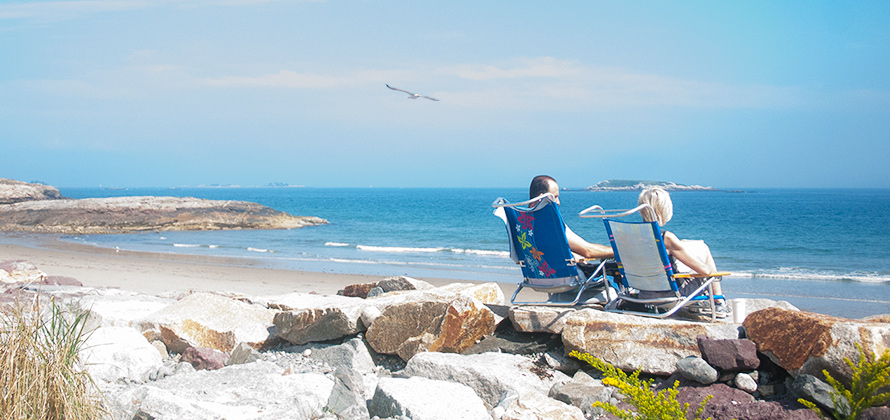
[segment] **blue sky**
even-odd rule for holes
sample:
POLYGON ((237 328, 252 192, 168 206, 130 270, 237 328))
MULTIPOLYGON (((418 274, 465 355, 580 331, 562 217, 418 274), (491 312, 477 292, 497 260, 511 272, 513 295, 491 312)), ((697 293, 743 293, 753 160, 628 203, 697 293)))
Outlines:
POLYGON ((524 187, 532 176, 547 172, 567 187, 582 187, 607 179, 650 179, 727 188, 782 187, 890 187, 890 1, 603 2, 453 1, 448 2, 243 0, 81 0, 77 1, 3 1, 0 5, 0 115, 0 177, 68 186, 178 186, 208 184, 261 185, 274 182, 320 187, 524 187), (439 102, 415 100, 386 88, 385 84, 439 98, 439 102))

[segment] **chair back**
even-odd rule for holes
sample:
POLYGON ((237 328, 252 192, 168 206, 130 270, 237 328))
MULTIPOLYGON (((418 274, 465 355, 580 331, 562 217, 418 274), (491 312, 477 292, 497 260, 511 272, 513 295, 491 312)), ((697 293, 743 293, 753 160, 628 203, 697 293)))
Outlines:
POLYGON ((557 207, 549 194, 537 199, 512 205, 502 198, 496 199, 494 214, 504 221, 509 237, 511 258, 520 265, 526 282, 534 286, 542 286, 575 285, 584 282, 585 277, 575 263, 568 243, 564 224, 557 207), (520 205, 531 202, 533 206, 529 208, 520 205))
POLYGON ((673 279, 673 271, 660 229, 656 222, 627 222, 604 218, 605 225, 625 286, 644 291, 678 291, 676 283, 673 279))

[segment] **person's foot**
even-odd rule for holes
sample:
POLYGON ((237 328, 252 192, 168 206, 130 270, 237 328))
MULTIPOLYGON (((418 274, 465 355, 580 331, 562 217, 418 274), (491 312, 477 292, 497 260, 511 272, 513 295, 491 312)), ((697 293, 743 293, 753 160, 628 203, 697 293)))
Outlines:
MULTIPOLYGON (((711 310, 709 302, 703 300, 694 303, 688 306, 689 311, 703 315, 711 315, 711 310)), ((721 319, 730 317, 732 313, 730 307, 726 304, 724 300, 716 300, 715 305, 716 317, 721 319)))
POLYGON ((731 316, 732 312, 729 306, 722 300, 715 302, 715 310, 717 318, 727 318, 731 316))

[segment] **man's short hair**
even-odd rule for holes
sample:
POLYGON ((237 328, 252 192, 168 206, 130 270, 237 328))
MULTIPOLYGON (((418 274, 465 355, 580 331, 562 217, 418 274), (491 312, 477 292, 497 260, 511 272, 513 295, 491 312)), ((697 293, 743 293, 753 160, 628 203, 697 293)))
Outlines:
POLYGON ((557 185, 555 179, 549 176, 545 175, 540 175, 533 178, 530 185, 529 190, 529 199, 532 199, 548 192, 550 188, 551 183, 557 185))

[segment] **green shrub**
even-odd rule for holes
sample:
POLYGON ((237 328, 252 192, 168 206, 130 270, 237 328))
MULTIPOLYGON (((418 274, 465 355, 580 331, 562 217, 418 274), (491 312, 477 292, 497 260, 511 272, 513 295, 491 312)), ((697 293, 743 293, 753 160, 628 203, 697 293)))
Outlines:
MULTIPOLYGON (((850 389, 831 376, 827 370, 823 370, 826 380, 835 391, 830 394, 834 409, 832 416, 837 420, 854 420, 866 409, 890 400, 890 392, 878 393, 881 388, 890 387, 890 350, 885 351, 881 357, 873 361, 857 342, 856 346, 859 356, 858 364, 854 364, 850 359, 844 357, 844 362, 850 367, 852 374, 850 389)), ((797 400, 824 418, 821 411, 814 403, 803 399, 797 400)))
MULTIPOLYGON (((688 418, 689 404, 680 404, 677 400, 679 381, 674 382, 673 387, 654 392, 653 387, 654 378, 647 381, 639 379, 640 370, 629 375, 610 364, 588 354, 572 351, 569 355, 586 362, 604 374, 603 384, 618 388, 621 393, 627 397, 626 402, 635 407, 636 411, 628 410, 623 410, 612 404, 601 402, 594 402, 593 407, 601 408, 623 420, 671 420, 688 418)), ((707 396, 702 402, 694 414, 693 419, 700 420, 704 409, 711 396, 707 396)))
POLYGON ((101 397, 88 374, 80 365, 79 353, 86 338, 83 330, 87 315, 83 310, 67 315, 53 299, 48 308, 49 314, 39 305, 39 299, 35 299, 31 310, 27 311, 19 305, 7 307, 8 313, 3 312, 4 307, 0 307, 0 386, 0 415, 4 419, 94 419, 102 416, 101 397))

